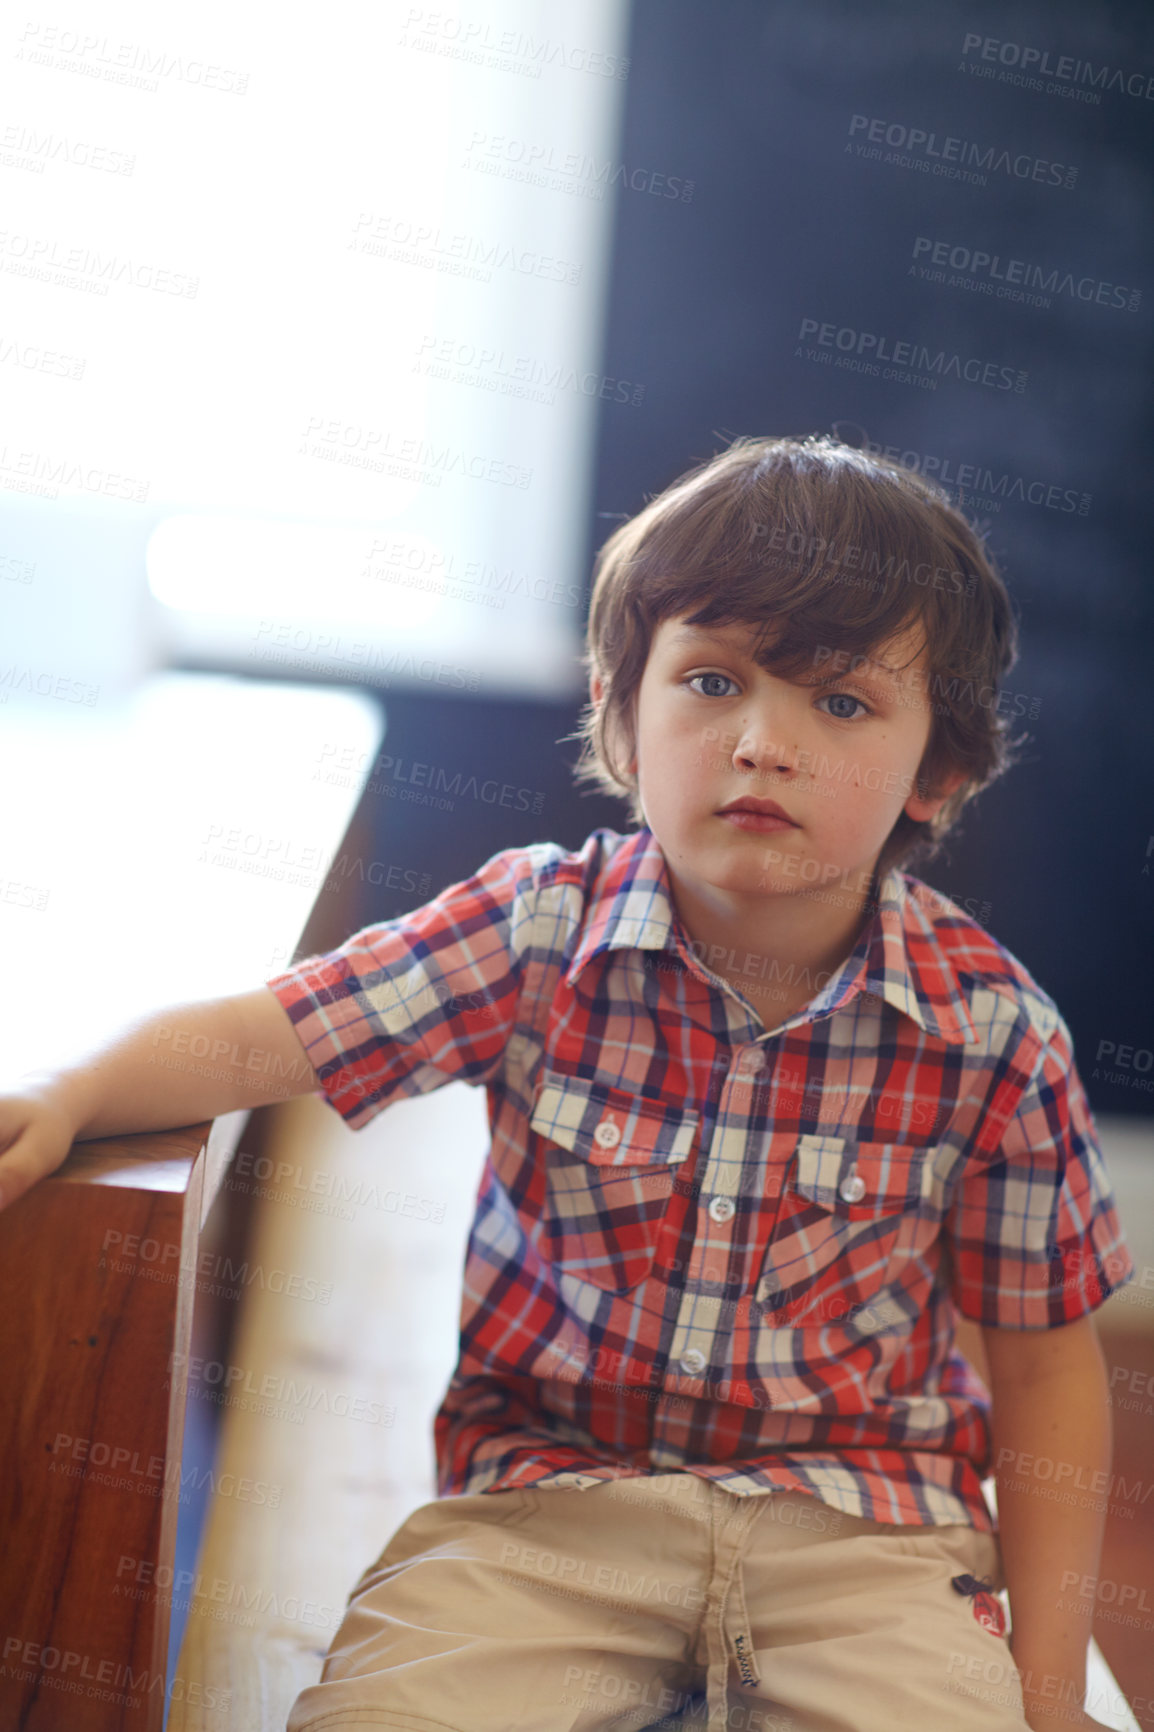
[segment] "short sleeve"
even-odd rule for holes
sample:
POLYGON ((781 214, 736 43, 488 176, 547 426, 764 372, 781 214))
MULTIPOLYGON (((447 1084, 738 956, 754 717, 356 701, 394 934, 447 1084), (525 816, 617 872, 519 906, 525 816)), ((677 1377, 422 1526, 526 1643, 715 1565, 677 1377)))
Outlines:
POLYGON ((496 853, 471 877, 451 885, 425 905, 400 917, 362 929, 333 951, 304 960, 265 981, 287 1013, 322 1083, 324 1096, 354 1130, 362 1127, 396 1097, 427 1093, 455 1079, 480 1085, 496 1071, 514 1027, 535 905, 534 851, 523 848, 496 853))
POLYGON ((964 1169, 948 1222, 953 1265, 952 1294, 961 1314, 984 1326, 1020 1329, 1057 1327, 1093 1311, 1135 1273, 1117 1216, 1115 1200, 1090 1109, 1074 1061, 1069 1030, 1060 1017, 996 1152, 964 1169))

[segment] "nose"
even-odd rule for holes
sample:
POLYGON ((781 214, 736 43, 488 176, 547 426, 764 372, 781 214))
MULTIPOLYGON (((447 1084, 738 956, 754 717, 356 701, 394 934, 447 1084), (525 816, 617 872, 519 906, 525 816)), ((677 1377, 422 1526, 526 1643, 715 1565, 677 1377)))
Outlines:
POLYGON ((772 737, 757 714, 743 718, 733 756, 734 765, 745 772, 775 778, 791 774, 797 767, 799 752, 797 744, 790 747, 772 737))

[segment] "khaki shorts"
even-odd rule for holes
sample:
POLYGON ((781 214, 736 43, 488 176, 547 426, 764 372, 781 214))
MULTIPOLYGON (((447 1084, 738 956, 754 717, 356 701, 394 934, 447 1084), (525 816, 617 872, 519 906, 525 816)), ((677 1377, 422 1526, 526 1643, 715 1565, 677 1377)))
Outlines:
POLYGON ((997 1541, 966 1526, 912 1528, 846 1516, 811 1496, 785 1492, 742 1498, 686 1472, 603 1482, 587 1488, 531 1488, 440 1499, 414 1510, 355 1588, 318 1683, 303 1690, 289 1715, 288 1732, 336 1732, 342 1728, 402 1728, 412 1732, 641 1732, 648 1728, 700 1727, 723 1732, 1024 1732, 1020 1682, 1005 1640, 978 1621, 979 1603, 954 1589, 950 1579, 964 1573, 1003 1586, 997 1541))

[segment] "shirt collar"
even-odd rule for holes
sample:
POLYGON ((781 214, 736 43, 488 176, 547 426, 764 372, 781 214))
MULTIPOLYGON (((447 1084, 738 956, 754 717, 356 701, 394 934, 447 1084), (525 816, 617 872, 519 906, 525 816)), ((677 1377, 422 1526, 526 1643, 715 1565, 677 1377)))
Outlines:
MULTIPOLYGON (((936 932, 930 911, 910 889, 919 883, 893 867, 880 882, 878 907, 845 963, 812 1000, 819 1015, 839 1009, 859 993, 872 992, 918 1024, 927 1033, 952 1044, 979 1042, 958 976, 936 932)), ((674 927, 678 922, 664 857, 653 833, 646 826, 622 839, 596 884, 587 917, 564 982, 570 986, 592 958, 604 951, 627 948, 658 950, 675 949, 674 927)), ((949 908, 942 897, 938 906, 949 908)))

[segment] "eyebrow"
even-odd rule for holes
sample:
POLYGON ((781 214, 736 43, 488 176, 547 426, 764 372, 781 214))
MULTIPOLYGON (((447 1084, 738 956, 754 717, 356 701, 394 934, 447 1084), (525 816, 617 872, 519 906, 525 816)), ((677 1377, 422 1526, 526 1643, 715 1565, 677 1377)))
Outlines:
POLYGON ((855 680, 864 685, 885 686, 893 686, 898 683, 891 676, 900 670, 890 670, 885 664, 871 663, 869 668, 826 673, 817 675, 812 679, 798 682, 814 687, 837 685, 855 680))
POLYGON ((681 628, 670 634, 669 642, 672 644, 695 643, 702 640, 712 641, 730 648, 734 647, 732 637, 721 632, 715 632, 702 627, 687 627, 681 628))

